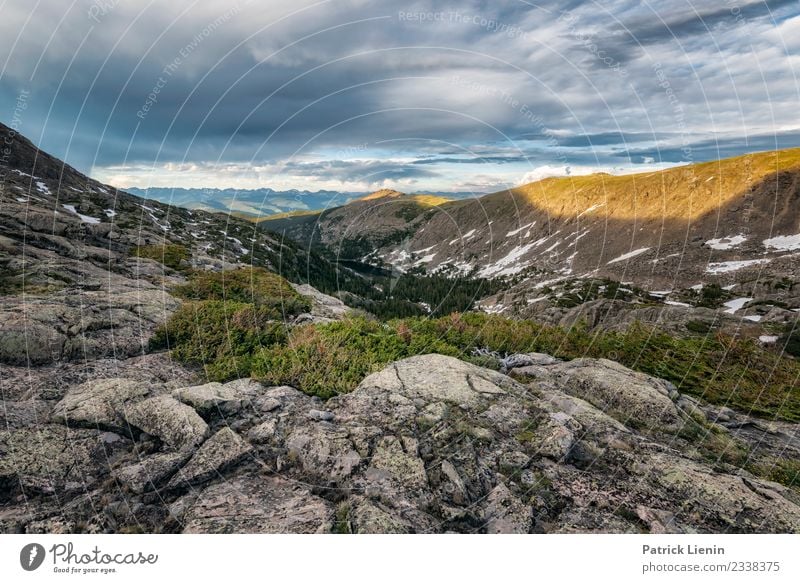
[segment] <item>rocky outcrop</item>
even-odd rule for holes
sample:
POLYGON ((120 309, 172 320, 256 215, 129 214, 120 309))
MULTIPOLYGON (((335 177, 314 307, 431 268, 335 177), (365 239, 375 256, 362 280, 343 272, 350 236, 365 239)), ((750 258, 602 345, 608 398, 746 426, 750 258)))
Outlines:
POLYGON ((132 527, 157 532, 343 532, 363 533, 474 532, 499 533, 558 532, 800 532, 800 493, 731 464, 728 453, 738 448, 749 453, 747 468, 755 468, 783 452, 784 459, 798 461, 797 425, 769 424, 680 395, 668 382, 631 371, 611 361, 587 359, 564 362, 536 353, 505 358, 505 374, 432 353, 398 361, 365 378, 354 392, 322 402, 290 387, 266 387, 248 379, 174 388, 118 378, 75 386, 55 405, 52 416, 0 432, 0 529, 17 532, 114 532, 132 527), (718 448, 712 450, 696 441, 711 434, 718 448))
POLYGON ((194 409, 166 395, 149 398, 129 407, 125 414, 125 419, 130 425, 151 436, 158 438, 170 449, 180 450, 197 446, 204 440, 208 433, 209 429, 207 425, 194 409))
POLYGON ((245 441, 229 428, 225 427, 212 436, 197 450, 189 461, 167 484, 167 488, 185 488, 208 481, 220 474, 222 470, 238 462, 251 451, 251 447, 245 441))
POLYGON ((341 319, 353 310, 347 306, 338 298, 322 293, 311 286, 307 284, 292 284, 292 287, 299 293, 307 298, 311 301, 311 309, 310 313, 299 316, 296 322, 308 322, 323 323, 341 319))
POLYGON ((121 433, 126 431, 127 424, 124 413, 127 404, 137 401, 150 394, 151 389, 147 384, 122 378, 92 381, 88 381, 69 390, 61 401, 57 403, 52 412, 52 419, 56 422, 76 427, 102 428, 121 433))

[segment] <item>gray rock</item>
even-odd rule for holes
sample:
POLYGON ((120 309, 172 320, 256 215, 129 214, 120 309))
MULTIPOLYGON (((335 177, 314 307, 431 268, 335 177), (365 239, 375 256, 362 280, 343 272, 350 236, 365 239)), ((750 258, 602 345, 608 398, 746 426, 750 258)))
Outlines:
POLYGON ((510 370, 522 367, 535 366, 547 366, 559 362, 559 360, 549 355, 545 354, 532 352, 533 353, 515 354, 509 355, 501 360, 502 373, 510 370))
POLYGON ((219 475, 224 469, 233 465, 251 452, 252 448, 233 431, 226 426, 212 436, 197 450, 189 461, 170 481, 167 485, 167 489, 184 488, 205 482, 219 475))
POLYGON ((120 484, 135 493, 140 494, 148 490, 153 490, 160 486, 176 472, 187 461, 191 454, 189 450, 184 451, 159 453, 146 457, 137 463, 119 468, 114 472, 114 476, 120 484))
POLYGON ((142 399, 151 393, 151 387, 144 383, 123 378, 115 378, 86 382, 70 389, 61 401, 55 405, 52 415, 53 421, 76 427, 82 427, 106 429, 117 432, 128 433, 124 416, 126 407, 142 399))
POLYGON ((301 484, 275 476, 250 474, 226 480, 206 488, 185 511, 183 533, 319 533, 330 532, 333 525, 333 510, 325 500, 315 496, 301 484))
POLYGON ((677 407, 670 397, 676 393, 672 384, 645 374, 633 371, 615 362, 604 359, 578 359, 573 361, 558 364, 551 367, 565 391, 575 396, 586 400, 628 426, 660 431, 675 431, 683 425, 677 407))
MULTIPOLYGON (((731 452, 746 451, 749 468, 799 457, 798 424, 754 419, 741 412, 706 405, 699 399, 676 395, 670 384, 607 361, 588 359, 535 366, 546 372, 523 385, 508 376, 442 355, 423 355, 396 362, 365 378, 354 392, 321 403, 290 387, 266 388, 246 380, 187 391, 215 399, 232 391, 253 405, 231 410, 223 427, 201 445, 208 428, 195 410, 163 392, 179 389, 164 379, 151 388, 154 395, 135 395, 120 407, 131 426, 154 437, 135 443, 114 433, 35 423, 0 432, 0 493, 3 497, 0 529, 19 532, 80 529, 103 532, 139 525, 148 531, 181 527, 187 532, 743 532, 800 532, 800 497, 797 492, 726 463, 731 452), (309 410, 331 414, 336 423, 310 421, 309 410), (234 426, 246 431, 253 448, 233 431, 234 426), (696 441, 693 434, 710 434, 713 441, 696 441), (27 506, 18 496, 21 484, 28 499, 27 506), (695 431, 678 431, 690 421, 695 431), (58 504, 47 497, 58 491, 58 504), (105 479, 111 467, 115 480, 105 479)), ((84 411, 83 387, 64 399, 64 411, 84 411)), ((100 411, 118 410, 110 397, 101 401, 100 411)))
POLYGON ((259 424, 253 427, 248 431, 247 436, 252 443, 259 444, 269 443, 275 435, 277 428, 277 419, 270 419, 259 424))
POLYGON ((0 408, 0 427, 8 429, 13 429, 45 423, 50 416, 53 407, 51 403, 44 401, 31 399, 27 400, 19 401, 8 399, 4 399, 0 408))
MULTIPOLYGON (((108 473, 113 452, 107 450, 100 437, 102 432, 88 429, 70 429, 60 425, 43 425, 33 428, 29 427, 8 431, 0 431, 0 500, 17 492, 20 488, 28 495, 39 493, 48 495, 57 493, 65 495, 96 487, 100 478, 108 473)), ((124 443, 120 445, 123 449, 127 447, 124 443)))
POLYGON ((257 399, 253 404, 255 408, 259 411, 263 413, 268 413, 273 411, 281 407, 281 401, 273 397, 262 397, 257 399))
POLYGON ((234 386, 213 382, 202 385, 181 388, 173 391, 172 396, 176 399, 192 407, 203 417, 207 419, 213 416, 228 416, 234 414, 242 408, 243 395, 234 386))
POLYGON ((353 310, 347 306, 339 299, 323 293, 308 284, 291 284, 297 292, 311 300, 312 308, 310 314, 306 314, 304 318, 300 318, 299 321, 304 322, 324 323, 344 318, 344 317, 353 310))
POLYGON ((128 423, 137 428, 153 436, 157 437, 169 448, 176 450, 195 447, 203 441, 208 433, 209 429, 207 425, 194 409, 166 395, 149 398, 134 405, 127 409, 125 416, 128 423))
POLYGON ((295 428, 286 439, 285 444, 290 456, 296 459, 301 465, 305 473, 320 481, 339 483, 351 474, 362 460, 349 438, 347 433, 340 430, 330 429, 321 425, 314 424, 295 428))
POLYGON ((532 529, 532 515, 531 508, 515 496, 511 492, 502 482, 493 489, 487 498, 484 511, 486 523, 486 532, 490 534, 527 534, 532 529))
POLYGON ((335 416, 332 412, 328 411, 324 411, 315 409, 311 409, 308 413, 308 417, 313 420, 318 421, 333 421, 335 416))

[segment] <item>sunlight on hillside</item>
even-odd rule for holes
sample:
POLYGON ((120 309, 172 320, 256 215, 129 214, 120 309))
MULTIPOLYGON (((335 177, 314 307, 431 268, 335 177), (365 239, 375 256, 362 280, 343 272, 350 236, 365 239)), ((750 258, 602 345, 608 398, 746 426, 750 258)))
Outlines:
POLYGON ((497 196, 509 192, 522 196, 529 202, 555 216, 575 216, 585 212, 593 212, 618 218, 666 218, 695 219, 736 199, 760 182, 774 177, 779 172, 800 167, 800 148, 751 154, 717 161, 690 165, 657 172, 617 176, 602 174, 546 179, 490 196, 497 196))

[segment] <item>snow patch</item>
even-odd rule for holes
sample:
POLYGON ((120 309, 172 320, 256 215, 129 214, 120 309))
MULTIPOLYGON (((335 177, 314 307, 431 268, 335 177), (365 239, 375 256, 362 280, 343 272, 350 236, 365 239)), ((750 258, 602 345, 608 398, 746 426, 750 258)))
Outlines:
POLYGON ((424 264, 429 263, 433 260, 436 255, 436 253, 432 253, 421 258, 414 263, 414 266, 420 266, 424 264))
POLYGON ((705 244, 716 250, 729 250, 736 247, 746 241, 748 239, 743 235, 736 235, 729 237, 723 237, 706 241, 705 244))
POLYGON ((530 223, 512 231, 508 232, 505 237, 512 237, 517 235, 523 231, 529 229, 535 225, 537 221, 534 221, 530 223))
POLYGON ((522 246, 518 246, 513 249, 505 256, 492 265, 484 267, 479 273, 480 277, 502 276, 515 274, 521 271, 527 266, 527 262, 520 262, 522 257, 535 246, 535 242, 522 246))
POLYGON ((82 222, 89 224, 98 224, 101 222, 100 219, 82 214, 77 211, 75 205, 61 204, 67 210, 78 216, 82 222))
POLYGON ((723 304, 727 308, 724 312, 728 314, 733 314, 744 306, 748 302, 754 298, 746 297, 743 298, 737 298, 729 301, 723 304))
POLYGON ((762 264, 770 262, 770 259, 756 259, 754 260, 748 260, 732 261, 711 263, 707 264, 706 273, 713 274, 727 273, 739 270, 746 267, 762 264))
POLYGON ((629 252, 607 262, 607 265, 627 260, 640 255, 650 250, 650 247, 645 247, 629 252))
POLYGON ((579 218, 596 210, 606 205, 605 201, 604 203, 599 203, 592 206, 586 209, 579 214, 578 217, 579 218))
POLYGON ((761 343, 766 344, 771 344, 776 342, 779 338, 779 336, 775 335, 763 335, 758 337, 758 339, 761 343))
POLYGON ((475 235, 476 229, 473 229, 468 232, 457 238, 449 242, 449 245, 452 245, 460 241, 469 239, 470 238, 475 235))
POLYGON ((800 234, 795 235, 779 236, 764 240, 763 245, 768 249, 772 249, 778 251, 792 251, 800 249, 800 234))

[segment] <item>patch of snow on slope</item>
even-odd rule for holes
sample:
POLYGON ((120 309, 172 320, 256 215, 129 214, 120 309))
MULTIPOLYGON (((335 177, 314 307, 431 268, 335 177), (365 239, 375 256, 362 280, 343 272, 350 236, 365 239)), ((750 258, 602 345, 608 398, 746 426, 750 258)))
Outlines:
POLYGON ((98 224, 102 221, 99 219, 79 213, 74 205, 62 204, 63 207, 67 210, 78 216, 82 222, 89 224, 98 224))
POLYGON ((739 270, 743 268, 755 265, 767 263, 771 260, 767 259, 756 259, 754 260, 748 260, 732 261, 713 263, 709 263, 706 269, 706 273, 713 274, 727 273, 739 270))
POLYGON ((503 306, 505 305, 499 303, 492 305, 481 305, 480 308, 483 311, 488 314, 499 314, 508 309, 508 306, 503 306))
POLYGON ((48 187, 44 182, 40 181, 36 181, 36 186, 40 193, 47 195, 50 195, 51 193, 48 187))
POLYGON ((578 217, 579 218, 596 210, 606 205, 605 201, 604 203, 599 203, 592 206, 586 209, 579 214, 578 217))
POLYGON ((481 277, 503 276, 517 273, 527 267, 527 263, 520 261, 523 256, 535 246, 534 242, 529 244, 515 247, 504 257, 499 260, 495 263, 487 266, 480 270, 479 275, 481 277))
POLYGON ((754 298, 746 297, 743 298, 737 298, 724 303, 724 305, 726 308, 725 313, 729 314, 733 314, 744 306, 748 302, 754 298))
POLYGON ((427 263, 429 263, 433 260, 436 255, 436 253, 432 253, 421 258, 414 263, 414 266, 417 267, 427 263))
POLYGON ((731 237, 723 237, 706 241, 705 244, 716 250, 729 250, 741 244, 748 239, 742 235, 736 235, 731 237))
POLYGON ((800 234, 795 235, 779 236, 764 240, 763 244, 766 248, 781 251, 792 251, 800 249, 800 234))
POLYGON ((508 232, 505 237, 512 237, 517 235, 523 231, 529 229, 535 225, 537 221, 534 221, 530 223, 512 231, 508 232))
POLYGON ((608 265, 627 260, 642 254, 650 250, 650 247, 645 247, 629 252, 607 262, 608 265))
POLYGON ((449 242, 449 245, 452 245, 460 241, 470 239, 475 234, 476 230, 477 229, 473 229, 468 232, 457 238, 449 242))
POLYGON ((763 335, 758 338, 761 343, 766 344, 776 343, 779 338, 778 336, 774 335, 763 335))

